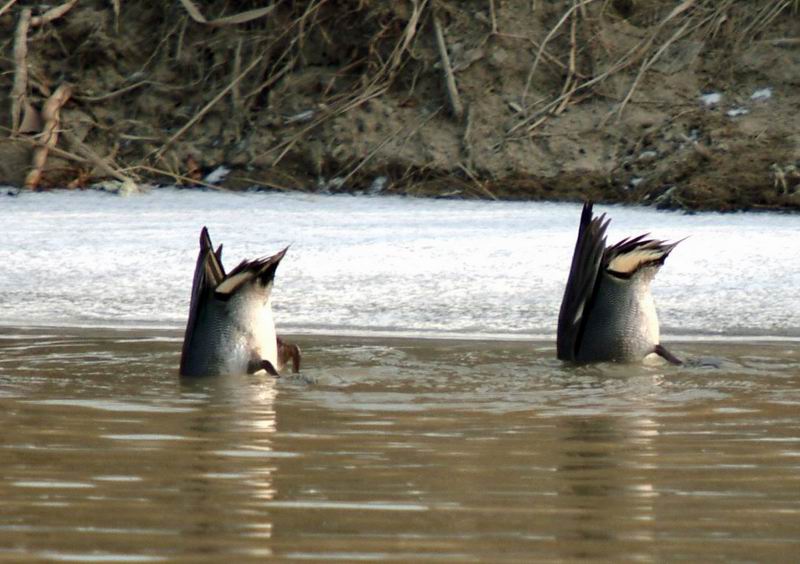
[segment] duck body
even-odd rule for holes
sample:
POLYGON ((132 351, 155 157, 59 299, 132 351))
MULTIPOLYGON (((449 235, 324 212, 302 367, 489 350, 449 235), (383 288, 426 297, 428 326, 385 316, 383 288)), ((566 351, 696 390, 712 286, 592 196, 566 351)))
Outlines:
POLYGON ((644 235, 623 240, 613 246, 607 247, 605 233, 609 222, 604 215, 593 217, 591 203, 586 203, 583 209, 573 260, 559 316, 557 342, 558 359, 580 362, 640 362, 647 356, 654 353, 673 363, 681 362, 661 345, 658 317, 650 286, 655 276, 669 254, 677 244, 651 239, 644 235))
POLYGON ((230 297, 226 302, 216 299, 210 299, 198 316, 191 345, 187 347, 186 356, 182 373, 186 375, 218 375, 241 374, 253 372, 251 363, 266 360, 277 370, 277 339, 270 299, 264 299, 262 293, 255 288, 230 297))
POLYGON ((200 250, 195 271, 190 310, 182 352, 180 372, 183 376, 225 375, 254 373, 263 370, 276 376, 286 361, 286 346, 291 347, 297 355, 294 366, 296 372, 299 367, 299 349, 292 345, 284 345, 276 334, 271 302, 271 295, 276 270, 287 249, 272 256, 242 262, 229 273, 225 273, 221 260, 221 246, 214 252, 207 229, 203 228, 200 237, 200 250))
POLYGON ((650 283, 655 274, 655 268, 651 267, 636 274, 636 279, 621 280, 603 272, 599 273, 601 278, 592 313, 586 321, 583 335, 582 346, 578 349, 575 360, 580 361, 612 361, 633 362, 641 360, 649 354, 655 351, 655 347, 660 341, 659 324, 654 300, 650 291, 650 283))

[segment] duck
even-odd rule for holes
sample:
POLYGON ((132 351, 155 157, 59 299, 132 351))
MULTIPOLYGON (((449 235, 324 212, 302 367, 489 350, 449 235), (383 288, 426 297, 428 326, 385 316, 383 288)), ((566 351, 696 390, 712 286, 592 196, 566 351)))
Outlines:
POLYGON ((660 343, 660 329, 654 300, 651 291, 651 283, 669 255, 681 241, 670 242, 648 238, 649 234, 626 238, 611 246, 606 245, 606 231, 610 221, 605 214, 594 217, 592 202, 586 202, 583 206, 572 262, 559 313, 557 329, 557 357, 561 360, 581 363, 596 362, 637 363, 654 354, 673 364, 682 364, 680 360, 660 343))
POLYGON ((195 270, 190 303, 190 309, 183 344, 179 372, 183 376, 206 376, 252 374, 264 372, 276 377, 291 361, 291 370, 296 373, 300 370, 301 354, 298 346, 284 341, 276 332, 271 303, 271 297, 276 270, 289 248, 287 247, 273 255, 241 262, 227 274, 222 265, 222 244, 215 251, 207 228, 203 227, 200 234, 200 247, 195 270))

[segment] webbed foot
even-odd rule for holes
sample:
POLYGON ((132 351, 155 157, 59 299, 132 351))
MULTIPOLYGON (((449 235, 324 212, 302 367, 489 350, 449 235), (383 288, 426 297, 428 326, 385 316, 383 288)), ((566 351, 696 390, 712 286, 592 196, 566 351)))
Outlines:
POLYGON ((279 377, 279 374, 271 362, 267 360, 260 360, 251 360, 248 366, 248 374, 253 374, 258 371, 262 369, 266 371, 269 374, 273 376, 279 377))
POLYGON ((654 347, 654 352, 666 360, 671 364, 676 365, 681 365, 684 363, 664 347, 660 343, 654 347))
POLYGON ((291 358, 292 364, 292 373, 299 373, 301 362, 301 354, 300 349, 297 345, 284 342, 279 336, 277 340, 279 365, 285 366, 291 358))

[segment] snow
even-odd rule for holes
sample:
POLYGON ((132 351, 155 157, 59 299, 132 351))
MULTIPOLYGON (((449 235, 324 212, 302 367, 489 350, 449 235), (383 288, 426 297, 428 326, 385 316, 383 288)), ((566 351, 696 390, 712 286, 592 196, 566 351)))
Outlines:
POLYGON ((232 170, 222 165, 217 167, 204 178, 204 182, 211 184, 217 184, 223 181, 232 170))
POLYGON ((700 99, 703 104, 707 106, 711 106, 719 104, 721 102, 722 96, 721 94, 716 92, 708 93, 700 96, 700 99))
POLYGON ((725 113, 730 117, 737 117, 743 115, 749 114, 749 110, 745 108, 740 107, 736 107, 729 110, 725 113))
POLYGON ((758 89, 751 95, 751 99, 757 101, 762 101, 770 99, 772 96, 772 89, 768 87, 766 88, 758 89))

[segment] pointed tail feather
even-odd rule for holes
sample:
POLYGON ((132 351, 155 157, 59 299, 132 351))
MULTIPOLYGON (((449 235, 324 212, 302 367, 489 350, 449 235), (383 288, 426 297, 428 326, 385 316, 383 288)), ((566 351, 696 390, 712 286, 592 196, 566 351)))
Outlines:
POLYGON ((235 293, 243 284, 256 278, 264 286, 273 281, 276 270, 281 261, 284 257, 289 247, 288 246, 274 255, 253 260, 245 260, 238 264, 216 288, 216 292, 219 297, 229 296, 235 293))
POLYGON ((200 246, 194 274, 190 304, 190 309, 183 343, 180 370, 181 374, 185 374, 186 365, 191 344, 200 309, 204 306, 208 296, 213 293, 218 284, 226 277, 220 258, 222 245, 215 252, 207 229, 204 225, 201 231, 199 242, 200 246))
POLYGON ((582 336, 582 332, 594 292, 595 285, 604 254, 606 241, 605 234, 609 222, 604 215, 593 217, 593 204, 587 201, 583 207, 579 229, 570 270, 559 314, 557 334, 557 357, 563 360, 575 360, 582 336))
POLYGON ((683 239, 671 243, 666 241, 646 238, 649 234, 645 234, 632 238, 624 239, 606 250, 603 261, 605 267, 611 274, 626 278, 631 276, 641 268, 651 265, 662 265, 672 251, 683 239))

